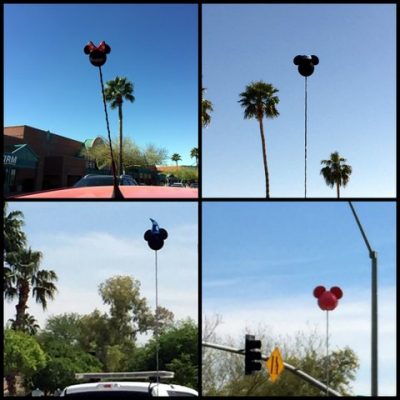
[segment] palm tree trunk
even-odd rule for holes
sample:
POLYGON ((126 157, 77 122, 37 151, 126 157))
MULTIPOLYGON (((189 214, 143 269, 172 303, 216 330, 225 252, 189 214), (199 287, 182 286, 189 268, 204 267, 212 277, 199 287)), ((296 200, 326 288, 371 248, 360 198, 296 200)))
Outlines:
POLYGON ((123 173, 123 138, 122 115, 122 106, 121 102, 118 106, 119 116, 119 140, 120 144, 119 161, 119 175, 122 175, 123 173))
POLYGON ((29 284, 26 283, 28 282, 23 282, 20 289, 19 294, 19 301, 17 305, 16 306, 16 310, 15 329, 17 330, 21 330, 23 324, 23 320, 27 306, 27 302, 29 297, 29 284))
POLYGON ((262 145, 263 157, 266 186, 266 198, 270 198, 269 191, 269 176, 268 172, 267 155, 266 143, 263 126, 262 117, 258 118, 260 126, 260 130, 262 145))
POLYGON ((15 396, 16 394, 16 376, 14 375, 9 375, 11 374, 5 376, 5 378, 7 383, 8 393, 9 391, 9 396, 15 396))
POLYGON ((340 198, 340 187, 339 182, 336 182, 337 190, 337 198, 340 198))

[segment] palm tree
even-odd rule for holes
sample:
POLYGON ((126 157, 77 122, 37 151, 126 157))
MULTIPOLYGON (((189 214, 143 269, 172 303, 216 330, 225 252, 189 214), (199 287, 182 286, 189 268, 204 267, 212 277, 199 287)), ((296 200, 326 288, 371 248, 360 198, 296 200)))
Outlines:
POLYGON ((279 116, 279 113, 275 106, 279 103, 279 98, 274 94, 278 92, 278 89, 274 88, 272 84, 269 84, 262 81, 255 82, 251 82, 251 84, 246 86, 246 90, 240 94, 241 99, 238 101, 244 109, 244 119, 256 118, 259 122, 262 145, 263 156, 266 187, 266 197, 269 198, 269 179, 267 157, 266 143, 263 124, 263 117, 272 118, 279 116))
MULTIPOLYGON (((21 322, 19 330, 29 335, 35 335, 41 327, 37 324, 37 320, 33 316, 28 313, 25 313, 21 322)), ((7 320, 11 324, 11 328, 15 330, 17 329, 16 320, 12 319, 7 320)))
POLYGON ((124 99, 134 103, 135 98, 132 94, 134 90, 132 82, 128 81, 126 77, 118 77, 118 75, 115 79, 108 82, 106 82, 105 95, 106 101, 110 103, 111 109, 114 109, 118 107, 119 119, 119 143, 120 147, 119 156, 119 175, 123 174, 123 153, 122 149, 123 145, 123 134, 122 119, 123 121, 122 112, 122 106, 124 99))
POLYGON ((209 125, 211 120, 211 117, 209 113, 213 111, 213 105, 211 101, 204 99, 203 95, 206 89, 204 88, 202 88, 202 116, 201 114, 202 122, 202 126, 205 127, 209 125))
POLYGON ((340 186, 345 187, 349 180, 350 176, 352 172, 352 168, 350 165, 344 164, 347 160, 339 156, 338 150, 331 154, 329 160, 322 160, 320 164, 327 165, 321 169, 320 174, 322 174, 325 180, 326 184, 332 188, 336 184, 337 194, 337 198, 340 198, 340 186))
POLYGON ((174 153, 171 158, 171 160, 176 162, 176 166, 178 166, 178 161, 181 161, 181 157, 178 153, 174 153))
POLYGON ((5 288, 4 293, 5 299, 12 300, 18 297, 18 303, 16 306, 16 317, 14 323, 14 328, 20 331, 23 327, 26 316, 27 303, 32 288, 32 294, 38 304, 42 306, 43 310, 47 310, 47 299, 53 299, 57 289, 54 283, 58 279, 56 273, 51 270, 38 270, 42 259, 42 253, 38 251, 32 251, 31 248, 23 248, 18 253, 13 262, 9 267, 9 286, 5 288))
POLYGON ((192 149, 190 155, 191 158, 195 158, 196 160, 196 167, 198 164, 198 147, 197 149, 196 147, 192 149))
POLYGON ((16 258, 19 251, 25 246, 27 238, 25 234, 22 230, 22 226, 24 225, 23 214, 21 211, 12 211, 7 214, 7 204, 5 202, 3 212, 3 228, 4 236, 3 257, 4 261, 3 270, 4 275, 3 278, 3 290, 5 291, 12 286, 12 278, 13 274, 10 266, 16 258))
POLYGON ((15 252, 26 244, 26 236, 22 229, 24 222, 24 214, 20 211, 12 211, 7 214, 7 203, 4 203, 3 216, 3 226, 4 236, 3 249, 5 254, 15 252))

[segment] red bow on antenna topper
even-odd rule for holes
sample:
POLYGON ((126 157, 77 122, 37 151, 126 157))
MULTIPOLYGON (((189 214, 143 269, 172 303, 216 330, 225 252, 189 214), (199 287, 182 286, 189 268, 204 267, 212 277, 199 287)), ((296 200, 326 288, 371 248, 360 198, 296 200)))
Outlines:
POLYGON ((91 40, 84 48, 84 52, 85 54, 89 54, 89 59, 92 65, 99 67, 105 64, 107 58, 106 54, 110 54, 111 50, 110 46, 103 41, 96 47, 91 40))
POLYGON ((335 309, 338 305, 338 301, 343 295, 343 291, 338 287, 333 287, 327 292, 324 286, 319 286, 314 289, 313 294, 318 300, 319 307, 323 310, 330 311, 335 309))

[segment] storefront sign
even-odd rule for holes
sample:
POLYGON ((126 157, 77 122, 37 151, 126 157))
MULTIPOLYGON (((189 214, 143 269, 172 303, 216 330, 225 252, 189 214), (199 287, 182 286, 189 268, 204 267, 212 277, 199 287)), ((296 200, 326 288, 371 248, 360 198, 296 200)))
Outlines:
POLYGON ((4 154, 4 162, 3 160, 4 165, 10 165, 15 166, 17 164, 18 158, 17 156, 8 154, 4 154))

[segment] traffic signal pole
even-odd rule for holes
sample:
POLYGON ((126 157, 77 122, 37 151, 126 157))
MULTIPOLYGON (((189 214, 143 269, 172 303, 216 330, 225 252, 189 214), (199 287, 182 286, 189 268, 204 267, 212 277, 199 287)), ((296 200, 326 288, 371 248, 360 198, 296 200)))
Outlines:
MULTIPOLYGON (((295 375, 306 381, 315 387, 326 393, 330 394, 337 397, 342 397, 342 395, 338 392, 333 389, 329 388, 328 386, 309 375, 303 371, 285 362, 284 361, 284 365, 286 369, 295 375)), ((206 347, 238 354, 244 356, 245 354, 245 349, 239 349, 227 346, 220 345, 207 342, 203 342, 202 345, 206 347)), ((261 360, 267 361, 269 357, 261 354, 261 360)))

